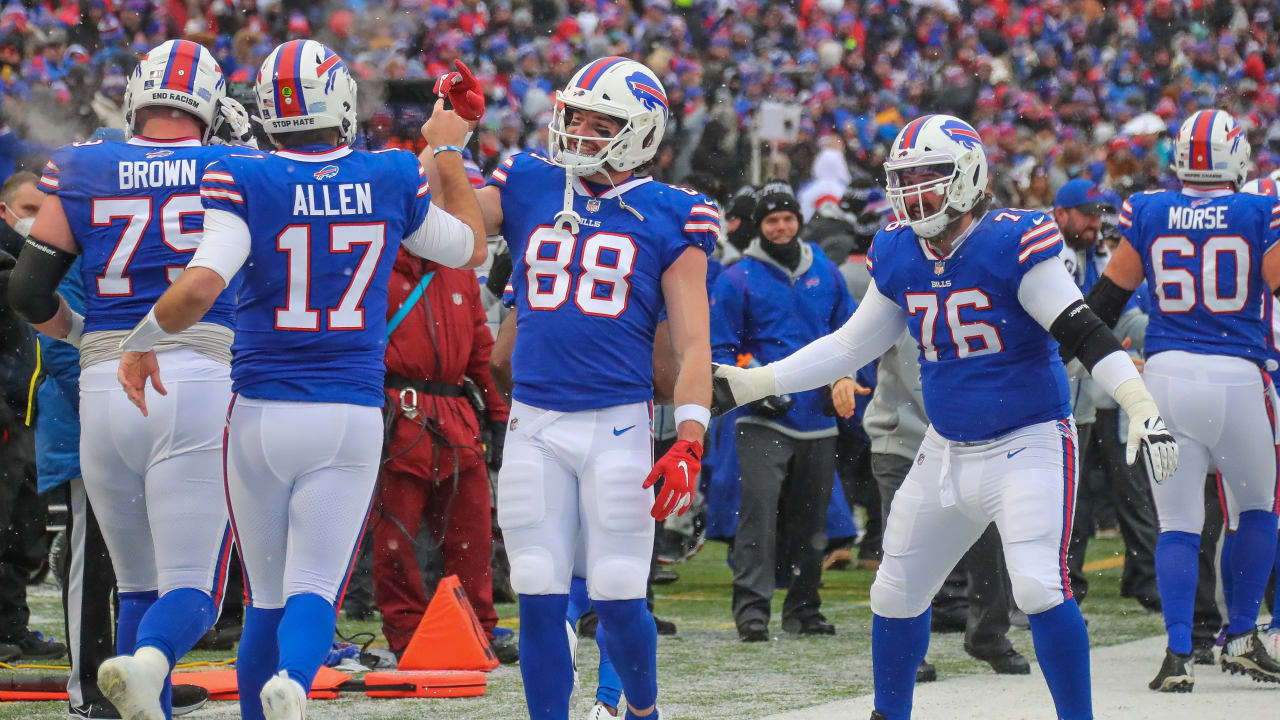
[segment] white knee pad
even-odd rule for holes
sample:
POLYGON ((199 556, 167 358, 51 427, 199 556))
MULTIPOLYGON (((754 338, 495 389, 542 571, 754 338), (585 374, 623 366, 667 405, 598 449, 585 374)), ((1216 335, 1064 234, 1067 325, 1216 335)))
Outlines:
POLYGON ((568 586, 556 581, 555 565, 551 554, 547 549, 539 547, 526 547, 510 555, 510 578, 513 590, 520 595, 568 594, 568 586))
POLYGON ((587 571, 588 592, 591 599, 609 601, 645 598, 649 566, 648 561, 630 557, 614 556, 601 559, 593 564, 587 571))
POLYGON ((870 589, 870 601, 873 612, 877 615, 888 618, 914 618, 922 614, 930 605, 932 597, 912 598, 908 596, 904 584, 886 576, 884 572, 878 572, 875 580, 870 589))
POLYGON ((1018 572, 1010 568, 1010 578, 1014 602, 1021 611, 1028 615, 1044 612, 1055 607, 1064 601, 1063 591, 1060 585, 1047 583, 1045 580, 1034 575, 1018 572))

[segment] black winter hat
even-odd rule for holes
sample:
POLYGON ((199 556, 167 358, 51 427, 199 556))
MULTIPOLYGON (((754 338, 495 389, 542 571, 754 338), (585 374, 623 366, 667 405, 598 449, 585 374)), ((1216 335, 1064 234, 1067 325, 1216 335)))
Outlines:
POLYGON ((753 224, 758 232, 762 222, 769 214, 779 211, 791 211, 802 225, 803 217, 799 203, 790 185, 784 181, 778 180, 770 180, 757 193, 755 206, 752 214, 753 224))

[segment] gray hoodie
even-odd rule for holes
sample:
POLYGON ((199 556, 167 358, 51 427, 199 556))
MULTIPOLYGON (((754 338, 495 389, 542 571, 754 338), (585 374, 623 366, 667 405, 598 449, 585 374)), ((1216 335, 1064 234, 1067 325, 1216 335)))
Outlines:
POLYGON ((904 330, 893 347, 881 356, 878 368, 877 385, 863 416, 863 428, 870 438, 872 453, 897 455, 909 459, 914 457, 924 437, 929 421, 924 409, 920 368, 918 360, 919 347, 908 331, 904 330))

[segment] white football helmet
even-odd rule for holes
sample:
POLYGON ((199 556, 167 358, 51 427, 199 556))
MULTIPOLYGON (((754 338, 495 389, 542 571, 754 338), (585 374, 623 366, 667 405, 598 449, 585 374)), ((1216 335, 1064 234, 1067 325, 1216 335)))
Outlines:
POLYGON ((284 133, 332 127, 340 130, 341 144, 348 145, 354 140, 357 130, 356 106, 357 102, 357 85, 341 58, 328 47, 314 40, 292 40, 275 48, 263 62, 255 81, 255 90, 263 127, 268 134, 284 133))
POLYGON ((225 96, 225 77, 213 54, 195 42, 184 40, 170 40, 154 48, 143 56, 127 82, 124 100, 125 128, 127 135, 132 136, 135 131, 135 116, 138 109, 151 106, 164 106, 183 110, 199 118, 206 126, 201 141, 206 143, 214 126, 214 119, 219 99, 225 96))
POLYGON ((932 238, 941 233, 954 218, 972 209, 985 194, 988 180, 988 165, 981 137, 968 123, 949 115, 925 115, 907 124, 896 137, 884 166, 887 180, 886 192, 898 219, 906 223, 921 237, 932 238), (934 203, 925 201, 930 194, 941 200, 932 210, 934 203))
POLYGON ((1247 193, 1264 196, 1278 197, 1280 194, 1277 181, 1269 177, 1262 177, 1248 181, 1238 190, 1243 193, 1247 193))
POLYGON ((1228 113, 1218 110, 1203 110, 1192 114, 1182 125, 1177 135, 1173 168, 1178 178, 1184 182, 1229 182, 1237 187, 1245 182, 1250 163, 1251 147, 1245 136, 1245 129, 1228 113))
POLYGON ((549 130, 549 157, 553 163, 568 170, 570 174, 582 176, 595 174, 607 164, 617 171, 632 170, 653 158, 661 142, 667 122, 668 104, 665 89, 654 73, 641 63, 620 57, 605 57, 588 64, 574 75, 564 90, 558 91, 549 130), (569 113, 573 110, 589 110, 617 118, 624 125, 614 137, 595 153, 585 153, 582 142, 598 142, 602 138, 571 134, 566 130, 569 113))

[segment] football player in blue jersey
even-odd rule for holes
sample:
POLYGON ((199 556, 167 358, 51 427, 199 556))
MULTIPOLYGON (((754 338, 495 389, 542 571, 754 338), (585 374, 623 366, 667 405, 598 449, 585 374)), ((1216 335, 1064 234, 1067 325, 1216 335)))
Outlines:
MULTIPOLYGON (((1264 366, 1271 378, 1270 388, 1272 405, 1280 408, 1280 398, 1276 392, 1280 376, 1280 297, 1273 296, 1264 300, 1266 311, 1263 320, 1264 341, 1267 357, 1264 366)), ((1228 569, 1231 563, 1239 519, 1239 505, 1227 497, 1224 487, 1222 494, 1225 501, 1226 524, 1221 551, 1220 565, 1223 582, 1222 586, 1224 598, 1230 607, 1233 596, 1233 573, 1228 569)), ((1280 203, 1280 185, 1273 177, 1261 177, 1247 182, 1240 188, 1241 192, 1264 196, 1273 201, 1280 203)), ((1280 660, 1280 618, 1276 617, 1274 597, 1272 603, 1272 620, 1263 641, 1273 659, 1280 660)), ((1278 543, 1273 565, 1273 578, 1280 575, 1280 545, 1278 543)), ((1275 439, 1280 445, 1280 435, 1275 439)))
POLYGON ((171 382, 169 395, 154 402, 147 417, 124 411, 116 382, 121 340, 184 269, 200 241, 203 218, 199 180, 203 167, 233 151, 230 147, 204 147, 223 124, 239 138, 251 137, 245 110, 224 95, 225 79, 213 55, 193 41, 166 41, 143 57, 128 81, 125 102, 128 143, 91 140, 59 149, 46 166, 39 187, 51 195, 38 216, 14 280, 26 316, 43 332, 79 345, 81 362, 81 452, 84 483, 109 549, 119 586, 117 656, 99 668, 100 687, 125 718, 164 718, 170 713, 168 679, 171 668, 215 622, 221 603, 231 542, 223 488, 220 451, 225 408, 231 397, 230 362, 234 311, 231 292, 216 295, 205 320, 157 345, 156 359, 171 382), (80 270, 87 293, 85 317, 76 316, 54 290, 78 254, 83 256, 80 270))
POLYGON ((1272 566, 1277 538, 1277 482, 1280 477, 1275 440, 1277 419, 1270 378, 1263 369, 1268 355, 1262 305, 1280 283, 1280 207, 1270 198, 1235 191, 1245 181, 1250 152, 1243 127, 1224 111, 1202 110, 1188 117, 1177 135, 1174 168, 1183 185, 1180 191, 1154 190, 1132 196, 1123 204, 1118 220, 1123 237, 1103 275, 1089 294, 1089 303, 1106 323, 1113 326, 1131 293, 1145 280, 1154 299, 1145 341, 1147 358, 1144 376, 1183 453, 1183 461, 1168 483, 1152 486, 1160 524, 1155 566, 1169 641, 1164 661, 1150 688, 1163 691, 1191 691, 1194 682, 1189 657, 1198 550, 1204 518, 1203 478, 1211 459, 1218 468, 1230 503, 1229 513, 1239 518, 1229 558, 1223 564, 1232 588, 1228 633, 1220 658, 1223 668, 1264 681, 1280 682, 1280 663, 1268 655, 1255 626, 1262 596, 1272 566))
POLYGON ((513 404, 498 487, 498 517, 510 559, 512 584, 519 596, 523 680, 529 715, 536 720, 567 718, 574 673, 564 626, 572 576, 585 577, 609 654, 623 683, 627 718, 657 718, 656 629, 644 599, 656 520, 687 510, 694 496, 710 402, 709 314, 705 283, 708 256, 718 237, 720 214, 706 195, 635 174, 657 152, 668 118, 667 98, 659 79, 641 63, 609 56, 585 65, 556 96, 547 156, 523 152, 506 160, 478 194, 489 232, 502 234, 511 248, 517 329, 512 361, 513 404), (665 307, 678 369, 674 389, 679 440, 655 465, 652 456, 653 349, 656 328, 665 307), (586 549, 575 563, 575 546, 580 535, 586 549), (655 500, 651 488, 659 477, 666 479, 655 500))
POLYGON ((903 720, 909 717, 915 673, 928 647, 931 599, 956 561, 993 520, 999 529, 1016 603, 1028 616, 1039 661, 1060 719, 1077 720, 1092 718, 1087 630, 1067 581, 1066 559, 1078 470, 1077 441, 1059 349, 1078 358, 1133 419, 1128 440, 1130 462, 1140 455, 1156 480, 1163 481, 1176 467, 1177 449, 1131 359, 1088 306, 1060 258, 1062 239, 1053 219, 1041 212, 989 208, 986 153, 974 128, 950 115, 925 115, 907 124, 895 139, 885 166, 889 196, 898 219, 878 233, 866 258, 872 281, 855 313, 841 329, 776 362, 754 369, 715 367, 716 410, 726 409, 770 395, 799 392, 828 384, 881 355, 906 327, 919 344, 925 407, 931 422, 913 467, 893 501, 883 540, 883 560, 870 593, 873 612, 874 719, 903 720))
POLYGON ((435 202, 420 161, 404 150, 358 152, 348 147, 356 132, 356 84, 342 60, 322 43, 296 39, 274 49, 261 66, 255 86, 263 124, 279 151, 231 153, 205 167, 199 192, 205 211, 204 238, 187 268, 126 339, 119 378, 131 400, 147 410, 146 381, 163 394, 152 348, 201 319, 238 272, 243 281, 237 294, 235 339, 231 362, 232 398, 224 443, 226 500, 245 570, 248 607, 236 665, 243 718, 295 720, 304 717, 307 692, 332 643, 336 613, 371 500, 380 460, 388 279, 399 246, 453 268, 479 265, 486 253, 482 219, 458 147, 473 125, 439 103, 422 131, 439 163, 435 202))

